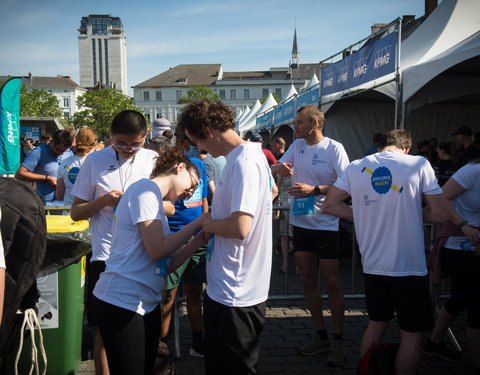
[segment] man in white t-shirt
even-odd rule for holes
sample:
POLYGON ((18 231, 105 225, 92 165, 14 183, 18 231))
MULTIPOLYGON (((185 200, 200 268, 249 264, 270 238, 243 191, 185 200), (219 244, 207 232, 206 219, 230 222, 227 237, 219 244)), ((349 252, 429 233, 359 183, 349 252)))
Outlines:
POLYGON ((418 364, 421 345, 421 332, 433 328, 433 313, 429 295, 423 233, 423 222, 443 221, 448 217, 456 223, 462 220, 444 197, 435 177, 434 170, 424 157, 408 155, 412 142, 410 132, 406 130, 392 130, 383 135, 379 144, 379 152, 351 163, 335 184, 329 190, 323 206, 323 211, 329 214, 348 219, 354 219, 355 229, 365 275, 365 287, 367 308, 369 323, 362 340, 360 351, 362 358, 370 347, 380 342, 387 329, 388 323, 396 313, 400 330, 400 344, 395 365, 396 374, 415 374, 418 364), (352 207, 347 206, 343 201, 350 195, 352 199, 352 207), (422 197, 426 205, 422 212, 422 197))
MULTIPOLYGON (((93 290, 101 272, 105 271, 105 262, 109 255, 112 236, 112 227, 115 209, 122 195, 131 184, 142 178, 149 178, 158 155, 156 152, 142 148, 147 130, 145 118, 137 111, 122 111, 116 115, 112 122, 111 131, 112 145, 103 149, 90 154, 86 157, 72 190, 74 198, 71 209, 71 216, 73 220, 83 220, 90 219, 90 226, 92 233, 92 257, 88 268, 87 307, 90 326, 95 326, 91 310, 91 298, 93 290)), ((95 366, 97 374, 108 374, 108 366, 101 336, 97 333, 94 349, 95 366)))
POLYGON ((293 184, 288 193, 293 197, 291 205, 290 222, 293 226, 293 233, 295 260, 299 270, 304 294, 313 319, 316 332, 313 340, 300 346, 299 353, 303 355, 314 355, 321 352, 330 352, 326 363, 333 366, 341 366, 346 358, 343 343, 344 296, 341 284, 339 268, 339 229, 338 218, 321 213, 322 202, 329 188, 348 165, 348 157, 342 144, 323 135, 324 115, 317 106, 308 105, 298 109, 294 128, 297 140, 288 148, 274 168, 282 177, 293 176, 293 184), (329 341, 324 322, 321 292, 318 282, 318 268, 326 288, 333 321, 333 344, 329 341))
POLYGON ((276 189, 270 170, 259 144, 248 143, 241 139, 235 131, 235 123, 232 109, 221 102, 203 100, 190 103, 183 110, 178 125, 197 146, 200 150, 208 151, 214 158, 224 154, 227 161, 213 197, 212 206, 212 219, 204 222, 204 230, 213 234, 207 253, 207 288, 204 300, 205 359, 206 374, 255 374, 259 351, 259 336, 264 326, 266 302, 270 283, 272 244, 272 188, 276 189))

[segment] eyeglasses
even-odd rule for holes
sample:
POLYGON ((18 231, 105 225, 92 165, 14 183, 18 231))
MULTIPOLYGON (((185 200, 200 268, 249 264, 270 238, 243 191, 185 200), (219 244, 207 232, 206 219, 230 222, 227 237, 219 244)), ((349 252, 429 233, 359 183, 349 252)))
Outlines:
POLYGON ((191 181, 192 183, 190 189, 187 191, 191 194, 193 194, 196 190, 198 186, 198 180, 196 180, 190 171, 186 168, 187 171, 190 176, 191 181))
POLYGON ((55 142, 51 142, 51 144, 53 148, 55 153, 59 155, 61 155, 62 154, 68 150, 68 148, 66 148, 62 149, 56 146, 55 142))
POLYGON ((141 142, 132 143, 131 145, 119 144, 113 144, 114 147, 119 149, 120 150, 124 151, 128 149, 130 149, 134 151, 136 151, 140 150, 143 146, 144 142, 143 141, 141 142))
POLYGON ((187 135, 183 135, 183 138, 185 141, 189 146, 193 146, 195 147, 198 145, 190 139, 187 135))

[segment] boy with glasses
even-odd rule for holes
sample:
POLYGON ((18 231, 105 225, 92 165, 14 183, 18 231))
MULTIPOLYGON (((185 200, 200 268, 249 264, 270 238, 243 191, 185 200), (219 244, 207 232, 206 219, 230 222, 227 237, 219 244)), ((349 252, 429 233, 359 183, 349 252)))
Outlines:
MULTIPOLYGON (((156 152, 142 148, 147 131, 146 121, 143 115, 136 111, 128 110, 118 113, 112 121, 111 130, 112 145, 87 156, 78 175, 72 191, 74 198, 71 210, 71 216, 73 220, 83 220, 90 219, 90 226, 92 233, 92 255, 88 269, 87 302, 89 325, 95 326, 91 311, 91 299, 93 290, 101 272, 105 270, 105 262, 109 255, 112 236, 112 226, 116 207, 122 195, 131 184, 143 178, 149 178, 158 155, 156 152)), ((94 349, 94 360, 97 374, 108 374, 108 367, 102 337, 97 333, 94 349)))
POLYGON ((15 174, 15 178, 22 181, 35 183, 37 191, 43 198, 46 203, 56 200, 55 194, 57 181, 57 172, 59 164, 68 157, 74 156, 70 148, 73 141, 71 134, 65 130, 58 130, 54 135, 51 142, 43 144, 32 150, 23 162, 15 174))

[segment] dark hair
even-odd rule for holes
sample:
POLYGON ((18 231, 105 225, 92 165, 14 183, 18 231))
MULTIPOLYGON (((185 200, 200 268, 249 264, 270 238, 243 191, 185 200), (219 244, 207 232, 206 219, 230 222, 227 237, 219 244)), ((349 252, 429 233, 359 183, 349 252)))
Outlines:
POLYGON ((411 132, 406 129, 395 129, 387 132, 388 133, 383 134, 381 138, 378 146, 379 150, 383 150, 385 148, 389 146, 395 146, 402 150, 411 149, 412 143, 412 139, 411 132))
POLYGON ((235 129, 235 122, 233 114, 233 109, 220 101, 211 101, 207 99, 196 101, 194 101, 185 106, 180 116, 178 123, 178 128, 182 131, 189 130, 187 131, 197 138, 203 139, 207 138, 204 132, 205 127, 224 132, 230 129, 235 129))
POLYGON ((172 173, 174 168, 181 162, 185 163, 188 170, 195 173, 199 178, 199 173, 196 167, 191 160, 187 157, 183 155, 183 151, 175 148, 171 148, 163 152, 160 156, 156 158, 156 162, 150 176, 150 180, 160 175, 172 173))
POLYGON ((71 147, 73 142, 73 137, 71 133, 67 130, 59 130, 54 133, 52 139, 55 145, 60 145, 67 148, 71 147))
POLYGON ((170 130, 165 130, 162 134, 162 136, 166 137, 170 142, 173 138, 173 134, 174 135, 172 131, 170 130))
POLYGON ((158 148, 161 148, 163 153, 164 152, 173 147, 170 141, 167 137, 163 136, 159 136, 154 138, 149 142, 148 147, 153 150, 157 151, 158 148))
POLYGON ((40 138, 41 140, 45 140, 49 141, 52 137, 53 136, 49 133, 45 133, 43 134, 42 134, 40 138))
POLYGON ((315 105, 306 105, 302 107, 300 107, 297 111, 297 113, 304 113, 307 117, 310 122, 311 122, 317 119, 319 127, 318 125, 319 130, 323 131, 325 118, 323 112, 315 105))
POLYGON ((438 145, 438 149, 443 151, 450 155, 451 151, 450 143, 446 142, 442 142, 438 145))
POLYGON ((147 126, 145 118, 141 113, 133 110, 124 110, 115 115, 111 125, 111 133, 115 135, 116 134, 129 135, 138 135, 145 136, 147 132, 147 126))
POLYGON ((376 144, 378 144, 382 136, 382 133, 377 133, 373 134, 372 138, 372 142, 376 144))

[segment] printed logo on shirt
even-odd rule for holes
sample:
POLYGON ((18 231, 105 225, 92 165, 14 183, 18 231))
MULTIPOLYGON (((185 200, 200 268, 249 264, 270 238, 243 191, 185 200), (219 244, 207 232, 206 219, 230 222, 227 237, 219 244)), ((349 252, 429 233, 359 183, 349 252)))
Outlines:
POLYGON ((319 160, 319 154, 317 153, 315 154, 314 155, 312 161, 312 165, 323 164, 326 162, 323 160, 319 160))
POLYGON ((399 188, 392 183, 392 175, 389 169, 385 167, 380 167, 373 171, 366 167, 364 167, 360 173, 367 172, 371 174, 371 183, 374 190, 379 194, 386 194, 392 189, 398 192, 398 193, 402 193, 403 187, 399 188))
POLYGON ((115 165, 113 164, 111 164, 108 169, 109 171, 116 170, 117 169, 115 165))
POLYGON ((74 167, 70 169, 69 168, 68 175, 68 179, 72 185, 73 184, 74 184, 78 175, 79 171, 79 169, 78 167, 74 167))
POLYGON ((371 203, 376 203, 377 201, 378 200, 374 199, 373 200, 368 198, 368 195, 365 194, 364 197, 364 202, 365 206, 371 205, 369 204, 371 203))

